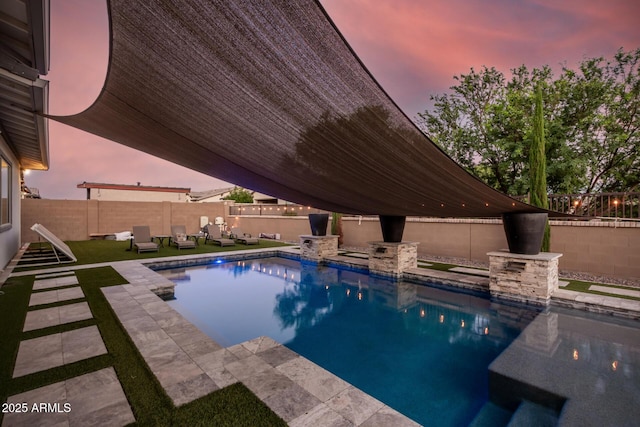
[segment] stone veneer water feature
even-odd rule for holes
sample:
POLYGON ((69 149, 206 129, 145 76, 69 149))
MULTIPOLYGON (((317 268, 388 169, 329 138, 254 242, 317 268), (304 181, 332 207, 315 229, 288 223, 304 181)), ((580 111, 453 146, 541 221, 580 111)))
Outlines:
POLYGON ((379 241, 377 242, 369 242, 368 252, 369 258, 369 271, 376 274, 398 276, 402 275, 405 270, 417 267, 417 248, 418 242, 385 242, 379 241))
POLYGON ((505 251, 488 252, 490 263, 490 282, 489 286, 492 296, 528 303, 547 305, 553 293, 558 290, 558 260, 563 254, 543 252, 536 255, 530 255, 516 254, 505 251))

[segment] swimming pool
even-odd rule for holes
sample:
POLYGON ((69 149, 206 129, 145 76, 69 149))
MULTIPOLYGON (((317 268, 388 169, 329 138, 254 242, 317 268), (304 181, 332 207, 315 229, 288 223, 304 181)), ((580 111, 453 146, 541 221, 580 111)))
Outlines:
POLYGON ((499 304, 479 296, 370 276, 361 272, 303 263, 285 258, 265 258, 158 271, 176 283, 175 298, 169 304, 220 344, 230 346, 263 335, 269 336, 420 423, 447 426, 468 425, 488 400, 488 366, 519 334, 538 312, 530 309, 499 304))

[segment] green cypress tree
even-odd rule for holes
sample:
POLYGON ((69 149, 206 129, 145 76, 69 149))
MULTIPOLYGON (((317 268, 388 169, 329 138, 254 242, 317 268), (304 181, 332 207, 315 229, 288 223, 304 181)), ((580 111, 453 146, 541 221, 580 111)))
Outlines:
MULTIPOLYGON (((546 170, 545 135, 542 95, 541 85, 537 85, 536 91, 534 99, 535 103, 532 140, 529 157, 530 175, 530 203, 535 206, 546 209, 548 209, 548 204, 546 170)), ((550 245, 550 228, 548 220, 547 222, 541 247, 541 251, 548 252, 550 245)))

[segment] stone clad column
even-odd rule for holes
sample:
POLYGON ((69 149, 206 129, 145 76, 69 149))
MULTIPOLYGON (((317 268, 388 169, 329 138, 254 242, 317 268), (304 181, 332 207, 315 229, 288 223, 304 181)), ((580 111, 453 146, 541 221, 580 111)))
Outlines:
POLYGON ((399 276, 407 269, 417 267, 417 248, 418 242, 388 242, 379 241, 375 242, 369 242, 368 254, 369 258, 369 272, 384 275, 399 276))
POLYGON ((515 254, 506 251, 487 252, 490 260, 490 291, 493 296, 511 300, 542 305, 548 305, 552 294, 558 289, 558 262, 562 254, 544 252, 534 255, 515 254))
POLYGON ((338 235, 327 235, 323 236, 305 235, 300 235, 300 248, 301 258, 305 260, 309 260, 318 262, 327 257, 336 256, 338 253, 338 235))

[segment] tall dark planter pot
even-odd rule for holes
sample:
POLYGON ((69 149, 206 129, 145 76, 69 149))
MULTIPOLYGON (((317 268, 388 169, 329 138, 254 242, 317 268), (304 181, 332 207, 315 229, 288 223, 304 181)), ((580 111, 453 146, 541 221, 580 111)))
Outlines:
POLYGON ((402 240, 406 217, 404 216, 399 216, 379 215, 379 218, 384 242, 401 242, 402 240))
POLYGON ((315 236, 326 236, 327 232, 329 214, 308 214, 312 235, 315 236))
POLYGON ((503 224, 510 252, 518 254, 535 255, 540 252, 543 237, 548 215, 547 213, 508 213, 502 215, 503 224))

